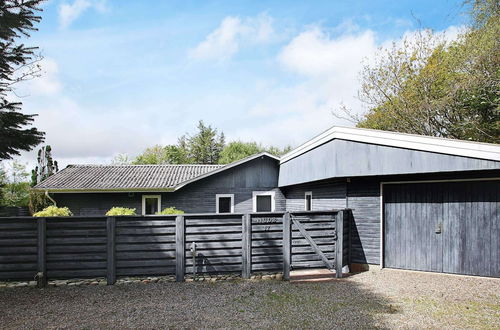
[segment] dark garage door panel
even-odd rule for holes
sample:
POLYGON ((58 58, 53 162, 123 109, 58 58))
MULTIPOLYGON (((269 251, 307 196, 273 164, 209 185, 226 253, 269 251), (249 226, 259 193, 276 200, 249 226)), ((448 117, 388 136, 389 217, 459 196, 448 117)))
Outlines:
POLYGON ((498 210, 500 206, 500 181, 470 181, 464 182, 394 184, 384 185, 384 263, 385 267, 464 274, 500 277, 500 222, 498 210), (442 229, 440 234, 435 233, 439 225, 442 229))

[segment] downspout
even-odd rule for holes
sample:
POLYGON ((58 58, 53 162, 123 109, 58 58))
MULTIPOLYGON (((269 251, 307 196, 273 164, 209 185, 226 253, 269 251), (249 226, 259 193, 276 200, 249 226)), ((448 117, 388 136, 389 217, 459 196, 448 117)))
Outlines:
POLYGON ((45 190, 45 196, 52 202, 54 206, 57 206, 56 201, 51 197, 50 196, 48 190, 45 190))

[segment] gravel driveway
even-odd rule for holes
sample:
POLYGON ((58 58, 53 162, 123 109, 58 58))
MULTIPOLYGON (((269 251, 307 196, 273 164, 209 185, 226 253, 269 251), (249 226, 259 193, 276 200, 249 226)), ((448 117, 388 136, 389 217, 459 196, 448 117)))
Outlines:
POLYGON ((23 328, 77 328, 81 329, 110 328, 277 328, 398 328, 500 328, 500 279, 491 279, 389 270, 381 270, 362 273, 340 280, 324 283, 290 283, 274 280, 254 282, 250 281, 174 283, 129 284, 112 286, 52 287, 41 290, 34 288, 10 288, 0 289, 0 327, 4 329, 23 328))

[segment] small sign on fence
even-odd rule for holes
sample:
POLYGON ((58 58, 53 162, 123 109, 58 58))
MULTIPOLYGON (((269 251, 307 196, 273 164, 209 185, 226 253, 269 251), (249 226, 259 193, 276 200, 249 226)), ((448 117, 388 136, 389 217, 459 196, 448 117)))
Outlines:
POLYGON ((282 219, 281 217, 255 217, 251 220, 253 220, 253 223, 262 224, 279 223, 283 220, 282 219))

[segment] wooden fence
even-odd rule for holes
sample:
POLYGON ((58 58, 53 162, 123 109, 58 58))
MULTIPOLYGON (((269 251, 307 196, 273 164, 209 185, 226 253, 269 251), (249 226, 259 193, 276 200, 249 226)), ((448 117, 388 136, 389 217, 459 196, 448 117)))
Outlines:
POLYGON ((254 271, 283 271, 285 280, 289 278, 289 269, 325 267, 338 270, 337 276, 342 277, 341 268, 349 263, 349 210, 338 211, 285 212, 238 214, 192 214, 165 216, 74 217, 37 218, 25 217, 0 218, 0 280, 37 280, 40 286, 44 286, 48 279, 61 279, 99 277, 106 277, 109 285, 115 283, 117 276, 175 275, 177 281, 183 281, 186 274, 237 272, 248 279, 254 271))

